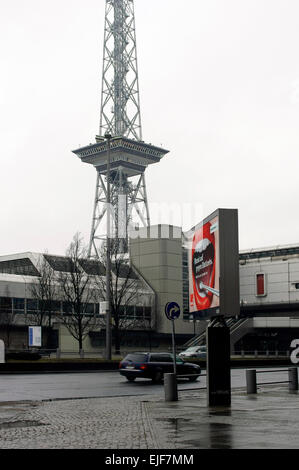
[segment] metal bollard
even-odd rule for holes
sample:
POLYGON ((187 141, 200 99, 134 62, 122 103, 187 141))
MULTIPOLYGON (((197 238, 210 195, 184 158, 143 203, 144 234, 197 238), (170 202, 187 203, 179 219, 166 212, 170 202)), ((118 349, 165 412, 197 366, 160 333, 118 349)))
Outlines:
POLYGON ((255 394, 257 393, 256 374, 256 370, 254 369, 247 369, 246 372, 246 380, 247 390, 247 394, 255 394))
POLYGON ((164 374, 164 383, 165 401, 177 401, 178 399, 177 382, 176 378, 176 374, 172 373, 166 373, 168 374, 164 374))
POLYGON ((289 390, 292 391, 298 390, 298 371, 297 367, 293 367, 288 369, 289 381, 289 390))

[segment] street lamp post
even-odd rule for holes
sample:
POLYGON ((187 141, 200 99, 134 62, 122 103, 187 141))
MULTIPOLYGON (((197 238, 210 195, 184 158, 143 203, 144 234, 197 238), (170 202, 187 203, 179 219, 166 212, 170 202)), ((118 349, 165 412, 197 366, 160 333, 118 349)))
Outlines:
POLYGON ((106 359, 111 361, 111 351, 112 347, 111 340, 111 297, 110 292, 111 270, 110 233, 111 228, 110 225, 110 206, 111 202, 110 189, 110 146, 111 134, 107 133, 106 132, 105 137, 107 141, 107 225, 106 248, 106 300, 107 304, 106 317, 106 359))

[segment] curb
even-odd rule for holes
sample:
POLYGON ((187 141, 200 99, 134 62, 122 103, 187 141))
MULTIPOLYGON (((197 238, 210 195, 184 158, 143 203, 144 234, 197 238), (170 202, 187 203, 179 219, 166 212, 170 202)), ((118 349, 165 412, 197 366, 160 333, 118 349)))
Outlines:
MULTIPOLYGON (((0 374, 31 374, 36 373, 41 374, 45 373, 92 372, 116 372, 119 368, 119 360, 106 362, 85 361, 83 362, 69 362, 66 360, 57 362, 53 361, 45 362, 33 361, 8 362, 0 365, 0 374)), ((290 357, 280 358, 260 359, 256 358, 232 359, 231 362, 231 368, 261 367, 280 366, 291 366, 290 357)), ((188 362, 200 365, 204 370, 206 367, 206 361, 194 361, 190 360, 188 362)))

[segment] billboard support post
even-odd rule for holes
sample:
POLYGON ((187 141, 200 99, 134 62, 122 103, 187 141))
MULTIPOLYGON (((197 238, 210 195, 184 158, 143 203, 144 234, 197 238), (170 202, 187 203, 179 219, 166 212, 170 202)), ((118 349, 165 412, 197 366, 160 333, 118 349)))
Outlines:
POLYGON ((226 325, 225 318, 217 316, 211 320, 206 330, 207 344, 207 398, 208 406, 231 406, 231 388, 230 355, 230 331, 228 326, 226 325))

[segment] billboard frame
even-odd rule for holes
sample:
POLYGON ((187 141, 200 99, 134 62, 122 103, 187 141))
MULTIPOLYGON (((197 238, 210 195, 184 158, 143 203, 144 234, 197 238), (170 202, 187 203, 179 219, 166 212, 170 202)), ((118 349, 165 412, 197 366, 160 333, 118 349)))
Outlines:
POLYGON ((188 258, 189 280, 189 311, 195 320, 201 319, 206 320, 212 318, 221 316, 226 317, 238 316, 240 311, 240 297, 239 274, 239 254, 238 231, 238 209, 223 209, 219 208, 186 233, 188 240, 188 258), (192 246, 190 246, 190 240, 192 240, 196 232, 202 228, 209 222, 218 217, 218 231, 219 235, 218 244, 218 257, 217 261, 219 269, 219 306, 198 310, 190 311, 190 295, 191 289, 190 282, 190 278, 192 270, 192 246))

